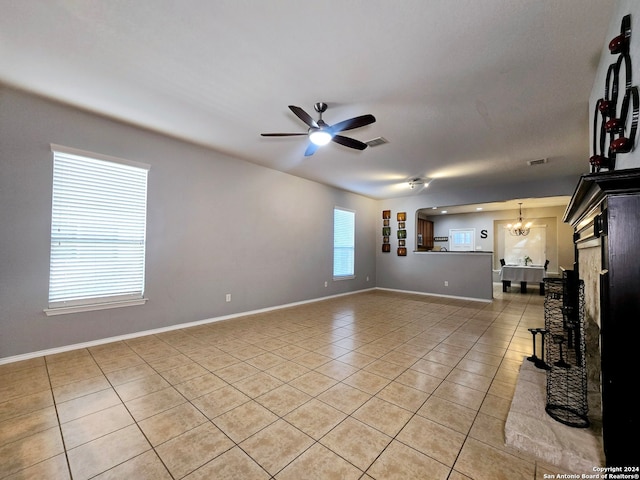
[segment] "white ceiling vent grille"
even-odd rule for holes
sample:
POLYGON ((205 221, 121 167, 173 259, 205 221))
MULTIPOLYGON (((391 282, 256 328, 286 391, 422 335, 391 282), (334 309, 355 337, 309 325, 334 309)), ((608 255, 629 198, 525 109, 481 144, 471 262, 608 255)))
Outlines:
POLYGON ((389 141, 383 137, 378 137, 373 139, 366 142, 365 142, 368 146, 373 147, 379 146, 384 144, 389 143, 389 141))
POLYGON ((532 166, 544 164, 548 162, 548 158, 541 158, 543 159, 531 160, 527 161, 528 166, 532 166))

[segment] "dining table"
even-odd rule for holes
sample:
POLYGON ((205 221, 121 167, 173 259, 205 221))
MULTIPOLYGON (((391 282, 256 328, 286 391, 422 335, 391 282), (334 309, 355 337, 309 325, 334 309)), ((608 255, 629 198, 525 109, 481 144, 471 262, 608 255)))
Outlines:
POLYGON ((500 276, 503 287, 503 292, 507 292, 507 288, 511 286, 511 282, 520 282, 521 288, 520 292, 523 294, 527 294, 527 283, 538 283, 540 286, 540 295, 544 295, 544 284, 543 280, 545 275, 545 268, 541 265, 510 265, 508 264, 501 267, 500 276))

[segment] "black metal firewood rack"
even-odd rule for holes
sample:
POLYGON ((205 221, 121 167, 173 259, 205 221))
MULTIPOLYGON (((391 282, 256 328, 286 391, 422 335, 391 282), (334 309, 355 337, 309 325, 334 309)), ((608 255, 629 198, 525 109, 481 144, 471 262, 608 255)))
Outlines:
POLYGON ((584 328, 585 318, 585 306, 584 283, 575 276, 573 271, 563 271, 563 278, 545 278, 545 300, 544 304, 545 326, 547 333, 546 349, 547 377, 547 398, 545 410, 555 420, 572 427, 585 428, 589 427, 587 395, 587 375, 585 357, 586 348, 584 328))

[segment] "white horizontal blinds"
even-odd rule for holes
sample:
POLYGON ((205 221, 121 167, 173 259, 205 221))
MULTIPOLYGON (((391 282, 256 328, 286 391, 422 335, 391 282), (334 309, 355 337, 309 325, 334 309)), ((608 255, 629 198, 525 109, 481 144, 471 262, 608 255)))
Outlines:
POLYGON ((50 307, 66 305, 80 305, 124 300, 142 297, 144 289, 144 272, 147 184, 148 169, 54 150, 52 219, 49 300, 50 307))
POLYGON ((338 208, 334 208, 334 251, 333 276, 337 277, 354 276, 355 241, 355 212, 338 208))

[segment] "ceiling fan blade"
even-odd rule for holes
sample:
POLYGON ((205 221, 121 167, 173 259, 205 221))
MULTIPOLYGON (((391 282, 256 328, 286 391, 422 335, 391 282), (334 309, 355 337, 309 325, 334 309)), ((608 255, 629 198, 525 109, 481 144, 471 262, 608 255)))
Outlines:
POLYGON ((314 154, 319 147, 319 146, 311 142, 309 142, 309 144, 304 154, 304 156, 310 156, 314 154))
POLYGON ((305 136, 309 134, 305 133, 262 133, 261 136, 270 137, 275 137, 294 136, 305 136))
POLYGON ((315 120, 301 108, 293 105, 289 105, 290 110, 308 126, 314 128, 319 128, 319 126, 315 120))
POLYGON ((332 131, 337 133, 343 131, 357 128, 365 126, 375 122, 376 120, 374 116, 370 114, 367 114, 349 119, 336 124, 331 127, 332 131))
POLYGON ((367 144, 357 140, 339 135, 335 135, 332 137, 332 141, 347 147, 353 148, 359 150, 363 150, 367 148, 367 144))

